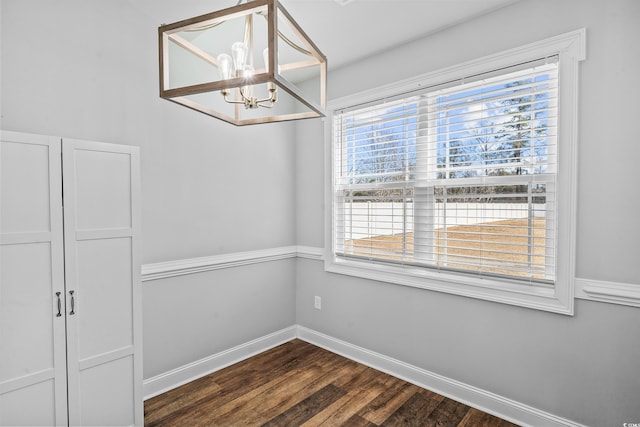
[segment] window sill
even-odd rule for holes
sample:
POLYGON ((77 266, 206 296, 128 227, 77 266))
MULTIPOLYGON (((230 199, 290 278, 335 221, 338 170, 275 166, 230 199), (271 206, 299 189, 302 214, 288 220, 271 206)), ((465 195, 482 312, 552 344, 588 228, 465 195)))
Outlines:
MULTIPOLYGON (((427 269, 399 267, 390 265, 373 265, 352 260, 340 259, 325 253, 325 271, 340 274, 422 289, 452 294, 506 304, 568 315, 573 315, 573 298, 562 298, 554 288, 541 286, 529 285, 497 279, 492 277, 477 278, 455 273, 431 271, 427 269)), ((573 290, 573 281, 565 286, 573 290)))

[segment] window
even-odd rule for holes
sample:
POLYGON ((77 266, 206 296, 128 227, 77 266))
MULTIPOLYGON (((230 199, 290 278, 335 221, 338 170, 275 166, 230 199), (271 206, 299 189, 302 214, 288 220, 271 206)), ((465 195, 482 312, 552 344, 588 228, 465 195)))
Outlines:
POLYGON ((448 69, 409 83, 382 89, 383 99, 344 99, 344 106, 334 107, 330 142, 332 162, 331 205, 331 252, 327 257, 327 270, 565 313, 572 313, 573 239, 575 132, 568 131, 575 123, 576 67, 569 67, 579 56, 557 46, 580 46, 573 39, 583 39, 583 31, 565 36, 457 67, 453 73, 461 74, 452 79, 448 69))

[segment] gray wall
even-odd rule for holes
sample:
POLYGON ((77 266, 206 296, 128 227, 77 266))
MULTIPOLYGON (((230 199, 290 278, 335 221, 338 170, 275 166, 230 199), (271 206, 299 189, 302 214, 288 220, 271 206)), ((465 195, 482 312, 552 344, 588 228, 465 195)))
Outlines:
MULTIPOLYGON (((3 0, 1 4, 1 61, 2 129, 141 146, 143 264, 284 246, 295 245, 294 124, 288 123, 238 128, 158 98, 157 26, 207 12, 216 5, 199 1, 95 0, 3 0), (258 213, 253 207, 264 206, 258 213)), ((144 374, 147 378, 295 324, 294 261, 290 260, 143 283, 144 319, 144 374)))
MULTIPOLYGON (((467 298, 326 273, 320 262, 298 259, 297 278, 297 320, 298 324, 569 419, 593 426, 618 426, 640 418, 640 309, 578 300, 574 318, 467 298), (322 296, 322 311, 313 310, 313 295, 322 296)), ((634 84, 640 65, 640 3, 636 0, 523 0, 508 7, 329 74, 329 100, 584 27, 587 31, 587 61, 581 62, 577 247, 577 278, 640 284, 640 228, 635 213, 640 207, 636 161, 640 156, 640 145, 634 127, 638 113, 639 86, 634 84), (610 211, 603 207, 624 203, 627 209, 610 211)), ((323 191, 323 125, 319 121, 298 123, 297 180, 296 194, 298 245, 324 246, 323 191)))
POLYGON ((262 263, 241 267, 218 270, 144 283, 144 365, 145 379, 219 353, 295 324, 294 306, 295 302, 295 258, 272 262, 262 263))

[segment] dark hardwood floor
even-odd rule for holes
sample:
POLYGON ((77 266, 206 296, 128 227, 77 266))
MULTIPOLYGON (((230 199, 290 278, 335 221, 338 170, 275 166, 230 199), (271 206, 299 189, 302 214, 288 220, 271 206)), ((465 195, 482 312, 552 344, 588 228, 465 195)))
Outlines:
POLYGON ((145 401, 145 426, 355 426, 439 426, 468 427, 475 426, 500 427, 515 426, 510 423, 315 346, 300 340, 294 340, 153 398, 145 401))

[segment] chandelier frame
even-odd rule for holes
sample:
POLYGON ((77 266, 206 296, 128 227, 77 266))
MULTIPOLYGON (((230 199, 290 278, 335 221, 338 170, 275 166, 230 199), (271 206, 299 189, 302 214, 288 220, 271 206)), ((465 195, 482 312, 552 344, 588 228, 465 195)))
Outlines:
POLYGON ((218 11, 160 26, 158 29, 160 97, 238 126, 319 117, 325 117, 326 95, 327 61, 325 56, 295 21, 278 0, 252 0, 218 11), (219 25, 231 20, 246 18, 253 26, 253 19, 261 14, 266 20, 267 31, 265 67, 258 70, 250 78, 234 75, 225 80, 213 78, 219 67, 215 52, 209 52, 183 36, 190 31, 216 30, 219 25), (211 79, 207 81, 183 85, 172 85, 171 78, 176 66, 171 64, 171 53, 178 48, 207 66, 211 66, 211 79), (265 111, 257 105, 249 106, 247 102, 229 101, 228 97, 231 92, 240 93, 249 86, 265 85, 273 96, 275 90, 279 90, 278 102, 282 95, 288 95, 289 104, 295 105, 290 112, 280 105, 273 109, 273 114, 254 114, 251 110, 265 111), (314 100, 299 85, 285 77, 288 72, 305 69, 312 69, 314 77, 312 81, 317 94, 314 100), (211 105, 200 102, 207 93, 224 99, 226 103, 233 104, 232 113, 217 110, 211 105), (305 56, 305 59, 280 64, 278 51, 281 47, 293 49, 305 56), (284 34, 284 29, 278 26, 288 24, 287 34, 293 34, 295 41, 284 34))

